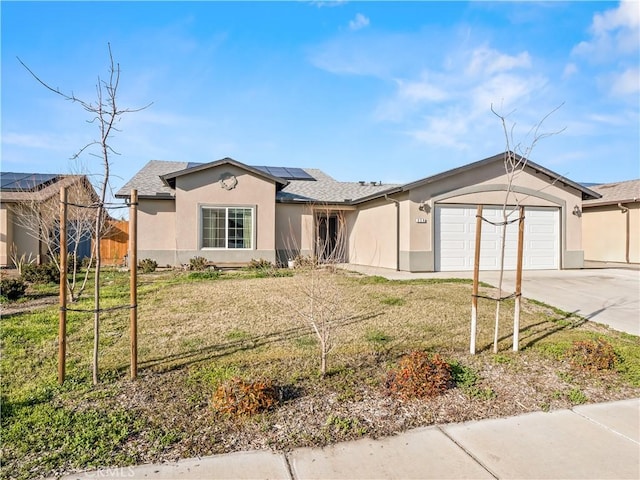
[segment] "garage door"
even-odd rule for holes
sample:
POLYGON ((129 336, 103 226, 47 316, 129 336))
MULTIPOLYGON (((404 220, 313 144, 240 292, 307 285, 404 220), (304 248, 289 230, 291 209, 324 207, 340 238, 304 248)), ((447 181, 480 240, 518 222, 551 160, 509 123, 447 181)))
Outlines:
MULTIPOLYGON (((462 271, 473 270, 474 260, 476 216, 476 206, 442 206, 436 206, 435 214, 436 258, 436 271, 462 271)), ((559 208, 525 207, 525 222, 523 268, 531 270, 536 269, 558 269, 560 237, 559 232, 559 208)), ((498 270, 500 263, 501 227, 483 221, 482 230, 480 269, 485 270, 498 270)), ((507 227, 505 258, 505 270, 515 270, 516 266, 518 226, 516 222, 507 227)), ((500 222, 502 218, 501 207, 484 206, 482 216, 493 222, 500 222)), ((517 212, 514 212, 510 218, 517 218, 517 212)))

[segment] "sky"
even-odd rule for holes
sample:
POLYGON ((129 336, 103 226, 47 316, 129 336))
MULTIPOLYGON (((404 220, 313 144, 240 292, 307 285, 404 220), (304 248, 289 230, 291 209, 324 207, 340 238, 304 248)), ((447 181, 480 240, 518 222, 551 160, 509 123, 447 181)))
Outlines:
POLYGON ((46 83, 88 101, 96 100, 96 83, 109 75, 109 44, 121 71, 117 100, 122 109, 148 108, 123 115, 109 145, 119 154, 111 157, 111 187, 115 192, 151 159, 208 163, 228 156, 245 164, 319 168, 338 180, 407 183, 500 153, 509 145, 531 150, 528 158, 576 182, 605 183, 640 178, 640 2, 615 2, 265 2, 1 2, 1 171, 53 173, 83 172, 98 180, 102 165, 89 149, 77 161, 69 158, 98 137, 97 127, 80 105, 65 100, 41 86, 19 62, 18 57, 46 83), (507 136, 499 115, 505 118, 507 136))

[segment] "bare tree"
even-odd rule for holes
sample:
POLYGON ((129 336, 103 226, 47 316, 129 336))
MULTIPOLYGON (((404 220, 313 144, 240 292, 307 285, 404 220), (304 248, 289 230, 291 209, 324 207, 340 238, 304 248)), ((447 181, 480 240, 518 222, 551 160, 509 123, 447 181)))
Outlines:
MULTIPOLYGON (((500 120, 505 140, 506 147, 503 160, 507 182, 502 211, 500 256, 498 288, 496 306, 494 332, 493 352, 498 353, 498 336, 500 309, 503 289, 504 270, 507 228, 510 223, 515 222, 519 218, 511 218, 515 213, 519 212, 521 203, 527 196, 518 194, 514 189, 518 175, 523 172, 534 149, 539 142, 548 137, 561 133, 564 129, 552 132, 542 132, 541 129, 545 121, 554 113, 561 108, 563 104, 561 104, 543 117, 539 122, 532 127, 526 136, 527 143, 514 141, 515 123, 508 125, 508 116, 512 113, 505 115, 497 112, 491 104, 491 111, 500 120)), ((519 296, 516 300, 516 310, 514 316, 514 350, 517 350, 520 306, 519 296)))
POLYGON ((94 223, 95 238, 94 247, 95 268, 94 291, 94 343, 92 369, 93 384, 98 384, 98 354, 100 334, 100 283, 101 263, 100 240, 104 234, 105 216, 105 202, 109 186, 111 163, 111 157, 119 154, 111 147, 111 141, 114 135, 118 131, 117 124, 124 115, 142 110, 150 106, 150 104, 138 109, 119 108, 118 103, 118 91, 120 79, 120 65, 114 62, 111 47, 108 43, 109 61, 108 75, 106 80, 98 76, 96 86, 96 99, 90 101, 82 99, 71 93, 65 93, 43 81, 23 62, 18 58, 20 62, 37 81, 47 89, 64 99, 80 105, 90 116, 88 122, 96 125, 99 134, 97 138, 83 146, 71 159, 77 159, 85 152, 99 159, 102 165, 102 172, 100 184, 98 190, 98 201, 93 205, 95 210, 94 223))
POLYGON ((355 298, 340 284, 343 279, 339 265, 345 261, 347 245, 346 234, 347 230, 345 213, 321 206, 310 206, 313 217, 312 236, 314 242, 313 251, 309 256, 300 255, 301 250, 292 231, 286 240, 288 257, 294 261, 296 288, 284 296, 287 309, 291 311, 305 323, 309 325, 319 343, 320 369, 321 376, 326 376, 328 369, 328 356, 336 344, 336 330, 340 324, 365 314, 361 299, 355 298))
MULTIPOLYGON (((93 262, 93 255, 89 254, 87 267, 83 273, 81 269, 83 260, 80 255, 81 246, 86 242, 91 242, 95 237, 93 222, 95 212, 83 206, 95 203, 97 198, 91 187, 82 175, 70 175, 65 177, 59 182, 71 190, 70 196, 72 203, 68 208, 67 237, 69 248, 70 273, 67 277, 67 290, 70 303, 79 299, 85 290, 93 262)), ((60 251, 58 203, 58 196, 54 195, 49 198, 40 198, 30 192, 19 192, 25 199, 9 204, 9 208, 13 213, 14 221, 29 235, 45 247, 48 259, 60 270, 60 251)), ((16 258, 18 253, 16 249, 16 258)))

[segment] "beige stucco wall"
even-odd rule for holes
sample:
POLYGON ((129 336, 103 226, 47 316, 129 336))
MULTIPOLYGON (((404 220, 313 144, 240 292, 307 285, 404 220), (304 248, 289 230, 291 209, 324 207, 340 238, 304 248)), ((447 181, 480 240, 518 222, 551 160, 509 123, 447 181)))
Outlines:
MULTIPOLYGON (((432 271, 435 267, 435 236, 434 213, 436 204, 468 204, 501 205, 504 201, 508 179, 501 161, 493 163, 429 183, 415 186, 405 193, 391 196, 400 201, 401 230, 400 245, 400 269, 412 271, 432 271)), ((583 266, 582 236, 582 226, 580 217, 570 214, 574 207, 582 205, 581 192, 559 182, 553 183, 546 175, 537 173, 532 169, 528 168, 517 175, 509 203, 515 205, 516 199, 524 206, 554 206, 560 209, 561 249, 562 268, 579 268, 583 266)), ((380 222, 386 221, 386 213, 380 208, 373 207, 379 214, 380 222)), ((364 246, 359 246, 360 251, 368 251, 364 246)), ((376 245, 370 245, 368 250, 374 250, 376 245)))
POLYGON ((270 261, 275 261, 275 183, 238 167, 227 164, 181 176, 176 179, 176 213, 175 240, 179 263, 188 263, 189 259, 196 255, 203 256, 214 262, 247 262, 253 259, 263 258, 270 261), (201 210, 203 206, 250 207, 254 208, 253 249, 204 249, 201 245, 201 210), (224 189, 219 181, 224 177, 234 175, 238 183, 231 189, 224 189))
MULTIPOLYGON (((356 211, 347 216, 347 224, 350 232, 349 241, 349 263, 395 269, 397 265, 398 242, 397 237, 397 207, 395 202, 385 199, 381 199, 363 205, 356 211)), ((401 244, 403 235, 401 234, 401 244)))
POLYGON ((627 230, 629 234, 629 263, 640 263, 640 202, 630 204, 625 204, 628 209, 628 213, 623 213, 617 205, 598 206, 594 207, 584 206, 582 217, 582 234, 585 259, 588 260, 610 262, 627 262, 627 230))
POLYGON ((313 254, 314 242, 314 223, 313 210, 311 206, 305 205, 282 203, 277 203, 275 209, 275 243, 279 261, 283 262, 299 255, 307 256, 313 254))
POLYGON ((10 250, 13 239, 12 223, 9 221, 11 213, 7 208, 6 204, 2 203, 0 206, 0 266, 6 267, 7 266, 11 266, 10 254, 10 250))

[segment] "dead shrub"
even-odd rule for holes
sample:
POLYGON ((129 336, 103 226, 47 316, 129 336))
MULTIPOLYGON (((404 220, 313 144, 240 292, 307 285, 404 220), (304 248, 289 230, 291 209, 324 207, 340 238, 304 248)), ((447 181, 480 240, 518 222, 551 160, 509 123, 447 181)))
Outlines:
POLYGON ((247 381, 239 377, 235 377, 220 385, 213 394, 212 401, 212 405, 215 410, 220 413, 231 416, 250 416, 270 409, 278 403, 279 399, 278 389, 274 385, 271 380, 265 379, 261 379, 253 381, 247 381))
POLYGON ((430 358, 426 352, 414 351, 402 358, 397 368, 388 372, 385 385, 388 392, 405 400, 413 398, 430 398, 439 395, 454 385, 451 366, 437 354, 430 358))
POLYGON ((611 344, 601 338, 596 340, 575 341, 569 353, 571 361, 571 365, 575 368, 586 370, 609 370, 615 368, 616 359, 616 355, 611 344))

